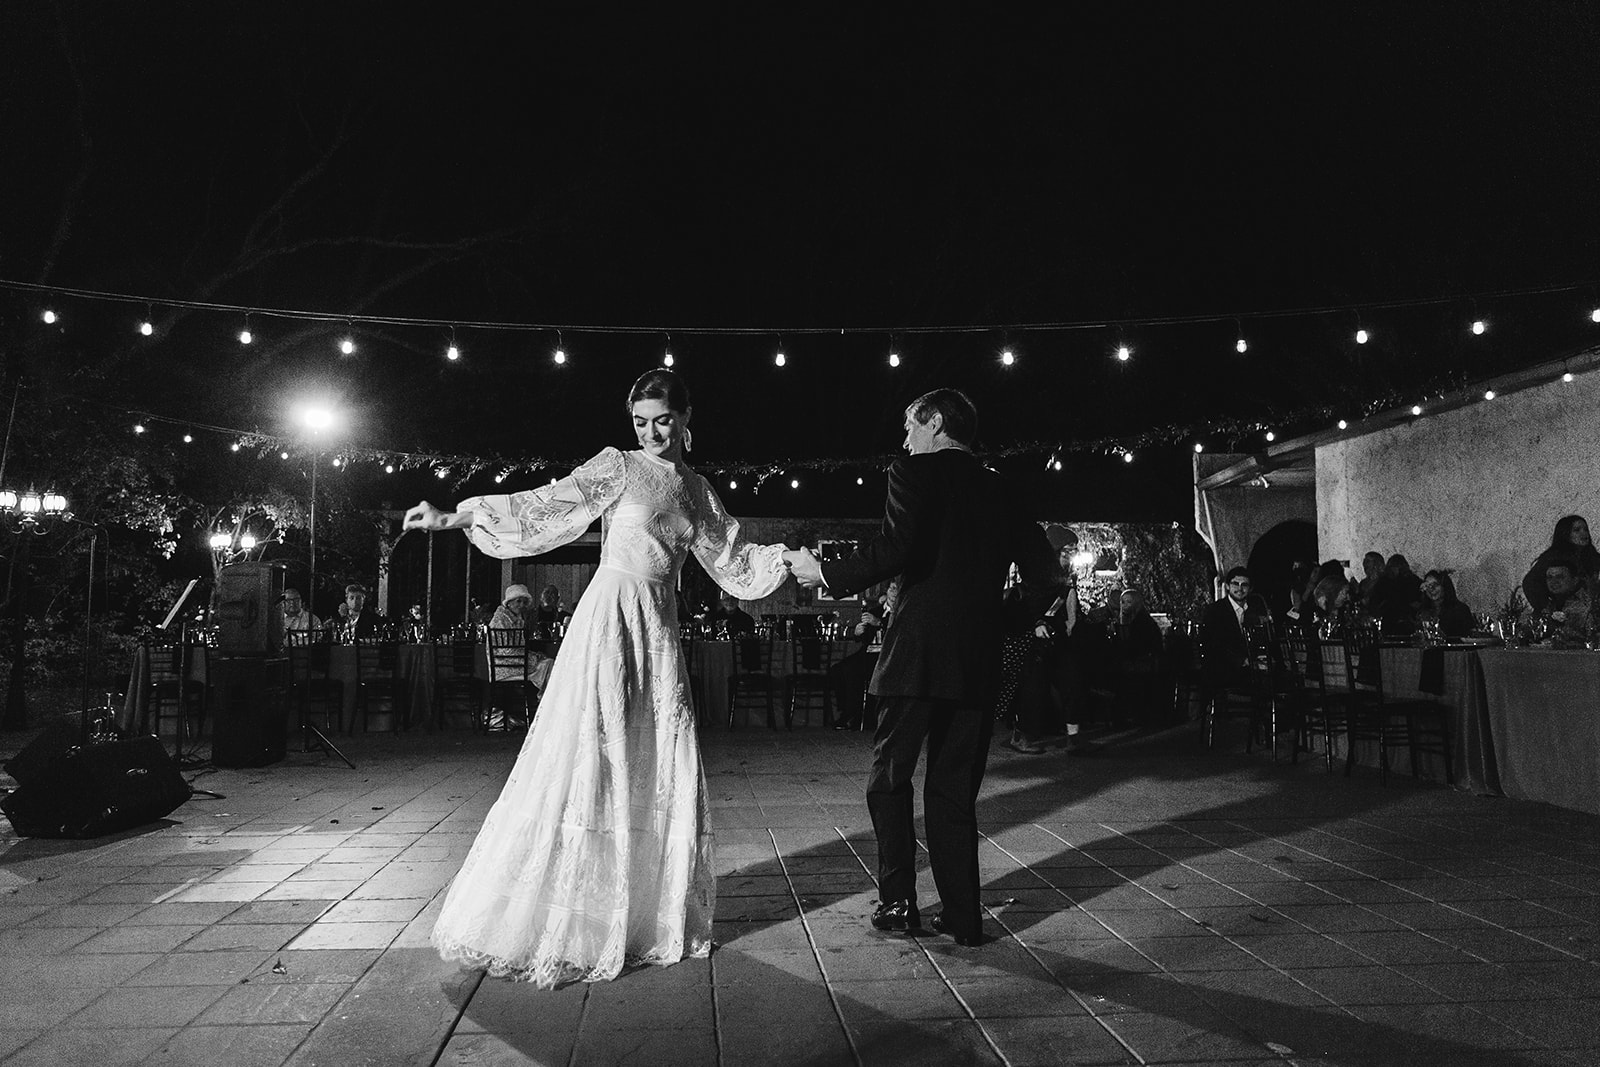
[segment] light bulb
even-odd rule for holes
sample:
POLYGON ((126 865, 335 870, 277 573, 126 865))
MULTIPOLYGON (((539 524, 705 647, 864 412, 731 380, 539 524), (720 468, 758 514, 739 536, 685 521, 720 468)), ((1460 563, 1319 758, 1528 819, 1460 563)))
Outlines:
POLYGON ((1275 441, 1275 431, 1267 430, 1264 435, 1266 441, 1271 442, 1275 441))
POLYGON ((1365 329, 1357 329, 1355 336, 1355 341, 1359 344, 1364 344, 1368 343, 1370 335, 1365 329))
POLYGON ((280 458, 287 461, 290 457, 288 451, 281 451, 280 454, 280 458))
POLYGON ((1236 342, 1235 348, 1237 353, 1243 354, 1247 352, 1248 346, 1247 340, 1241 337, 1236 342))
POLYGON ((142 434, 146 432, 146 426, 141 423, 136 423, 133 428, 134 434, 142 434))
POLYGON ((443 469, 440 469, 435 472, 437 477, 442 480, 447 477, 447 471, 443 469))
POLYGON ((664 352, 662 360, 663 365, 670 368, 675 365, 675 359, 672 353, 669 350, 664 352))
POLYGON ((1340 419, 1337 424, 1338 429, 1342 431, 1348 429, 1348 423, 1346 420, 1340 419))
MULTIPOLYGON (((1590 317, 1592 322, 1600 323, 1600 306, 1591 311, 1590 317)), ((52 321, 54 320, 48 319, 45 321, 52 321)))
POLYGON ((342 467, 342 459, 336 456, 332 461, 332 466, 337 467, 342 467))
POLYGON ((800 483, 798 479, 792 479, 790 483, 791 489, 797 489, 800 487, 800 483))
POLYGON ((497 474, 494 478, 494 482, 497 484, 503 483, 505 476, 504 474, 497 474))
POLYGON ((239 443, 235 442, 230 445, 230 450, 234 452, 238 452, 240 448, 239 443))
MULTIPOLYGON (((52 309, 45 309, 41 316, 42 321, 47 324, 55 324, 58 320, 58 316, 52 309)), ((1597 316, 1600 316, 1600 311, 1597 311, 1597 316)), ((1600 321, 1599 317, 1596 321, 1600 321)))
POLYGON ((1124 452, 1122 456, 1124 463, 1132 463, 1134 460, 1134 456, 1132 452, 1124 452))
POLYGON ((243 550, 248 551, 256 547, 257 543, 256 538, 252 535, 246 533, 241 535, 239 542, 240 548, 243 550))
POLYGON ((1063 468, 1062 462, 1059 459, 1055 460, 1053 465, 1053 469, 1058 472, 1062 470, 1063 468))
POLYGON ((1475 335, 1481 335, 1485 333, 1487 326, 1485 320, 1474 320, 1471 326, 1471 332, 1475 335))
POLYGON ((856 479, 856 485, 860 486, 864 485, 864 478, 859 475, 856 479))
POLYGON ((187 433, 183 435, 183 442, 187 444, 188 443, 192 443, 194 439, 191 434, 187 433))
POLYGON ((1485 391, 1484 396, 1484 400, 1492 400, 1497 396, 1494 390, 1490 389, 1485 391))
POLYGON ((385 464, 384 470, 386 474, 392 474, 394 471, 394 466, 391 464, 385 464))
POLYGON ((1003 365, 1008 367, 1014 365, 1015 361, 1015 354, 1008 346, 1001 351, 1000 360, 1003 365))
POLYGON ((225 550, 231 546, 231 539, 228 534, 219 532, 210 536, 209 543, 210 547, 214 550, 225 550))
POLYGON ((253 341, 253 333, 247 328, 241 330, 238 336, 239 342, 243 345, 250 345, 253 341))
POLYGON ((786 365, 786 357, 783 351, 779 350, 775 355, 774 360, 774 364, 779 367, 782 367, 786 365))
POLYGON ((1202 443, 1196 442, 1193 447, 1195 453, 1199 454, 1204 452, 1204 447, 1202 443))
POLYGON ((1423 412, 1423 408, 1419 405, 1413 405, 1411 409, 1411 414, 1414 416, 1420 416, 1423 412))
POLYGON ((567 361, 567 355, 562 348, 558 347, 554 352, 553 357, 553 361, 558 365, 564 365, 567 361))
POLYGON ((352 355, 356 349, 354 341, 348 337, 340 340, 339 349, 343 355, 352 355))
POLYGON ((452 344, 447 347, 446 356, 447 360, 452 361, 459 361, 461 353, 459 349, 456 345, 452 344))
POLYGON ((738 484, 736 480, 730 479, 728 483, 728 488, 731 490, 737 490, 738 484))
POLYGON ((890 367, 898 367, 900 364, 900 358, 898 354, 891 351, 888 356, 888 363, 890 367))
POLYGON ((1119 361, 1126 362, 1131 359, 1131 348, 1125 344, 1119 346, 1116 351, 1116 357, 1119 361))
POLYGON ((153 323, 148 320, 140 322, 138 328, 138 332, 142 335, 147 337, 152 335, 154 331, 153 323))
POLYGON ((1563 373, 1562 380, 1565 383, 1569 383, 1573 381, 1575 376, 1570 372, 1563 373))

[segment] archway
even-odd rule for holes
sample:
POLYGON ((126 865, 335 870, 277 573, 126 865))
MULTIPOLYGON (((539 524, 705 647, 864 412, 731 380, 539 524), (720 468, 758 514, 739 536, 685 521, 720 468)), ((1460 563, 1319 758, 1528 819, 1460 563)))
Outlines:
POLYGON ((1309 521, 1296 519, 1282 522, 1273 527, 1256 540, 1248 560, 1254 590, 1264 600, 1275 616, 1285 611, 1296 602, 1301 590, 1295 588, 1294 575, 1297 564, 1316 565, 1318 548, 1315 525, 1309 521))

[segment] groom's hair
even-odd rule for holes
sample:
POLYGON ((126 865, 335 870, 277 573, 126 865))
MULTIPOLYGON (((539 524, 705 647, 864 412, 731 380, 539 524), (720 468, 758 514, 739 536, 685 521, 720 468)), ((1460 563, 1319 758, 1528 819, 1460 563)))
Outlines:
POLYGON ((977 437, 978 417, 975 405, 965 393, 951 388, 940 388, 927 393, 916 399, 908 406, 907 411, 919 424, 926 424, 935 412, 942 417, 942 431, 954 441, 965 446, 971 446, 977 437))

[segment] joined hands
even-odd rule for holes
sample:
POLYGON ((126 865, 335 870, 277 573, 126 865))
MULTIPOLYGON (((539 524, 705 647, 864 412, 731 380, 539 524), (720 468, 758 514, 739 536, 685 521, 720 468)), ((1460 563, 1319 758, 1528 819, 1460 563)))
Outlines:
POLYGON ((801 548, 797 550, 786 550, 781 554, 785 564, 791 571, 800 585, 809 588, 825 587, 819 561, 807 548, 801 548))

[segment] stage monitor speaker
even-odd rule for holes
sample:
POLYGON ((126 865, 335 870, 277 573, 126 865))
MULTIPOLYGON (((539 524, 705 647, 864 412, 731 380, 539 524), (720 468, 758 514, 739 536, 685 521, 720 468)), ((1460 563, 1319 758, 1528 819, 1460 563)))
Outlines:
POLYGON ((285 757, 290 697, 290 670, 288 657, 234 656, 221 655, 210 659, 215 669, 216 700, 213 718, 212 762, 219 767, 260 767, 280 761, 285 757))
POLYGON ((125 740, 94 742, 80 748, 78 727, 59 724, 45 731, 5 765, 20 787, 0 802, 0 808, 19 835, 31 837, 90 838, 126 830, 164 818, 191 797, 191 788, 154 735, 125 740))
POLYGON ((281 598, 284 591, 284 563, 245 562, 229 565, 221 570, 218 578, 217 647, 221 654, 247 654, 266 655, 280 652, 283 646, 283 624, 281 598))

